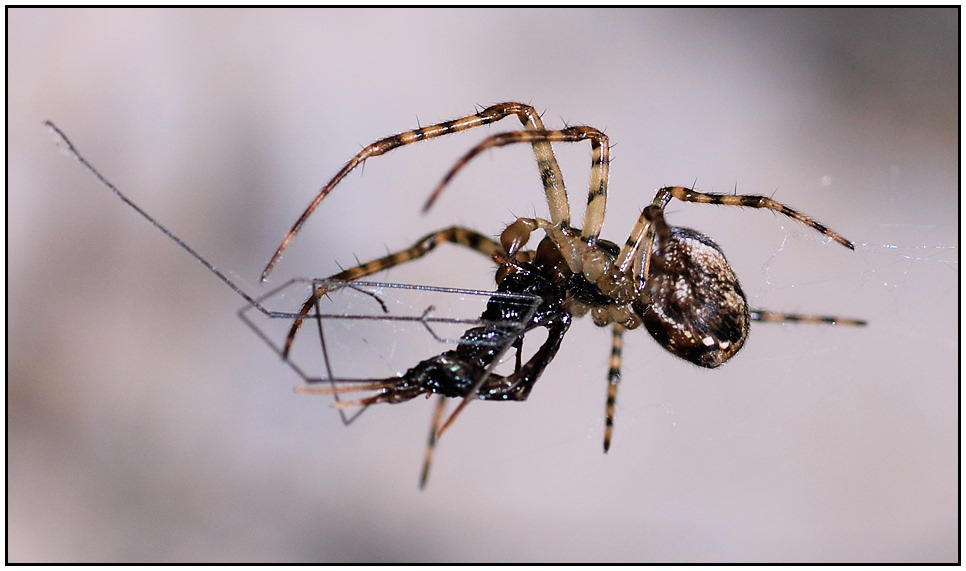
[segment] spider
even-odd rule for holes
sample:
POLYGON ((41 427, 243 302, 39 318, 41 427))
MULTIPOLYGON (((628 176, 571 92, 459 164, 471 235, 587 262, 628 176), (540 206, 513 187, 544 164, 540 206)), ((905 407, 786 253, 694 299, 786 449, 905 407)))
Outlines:
MULTIPOLYGON (((522 328, 485 325, 468 330, 455 349, 423 361, 401 376, 320 387, 303 387, 301 392, 318 394, 371 393, 356 400, 336 402, 340 408, 406 401, 420 395, 438 395, 420 486, 425 484, 435 442, 470 399, 523 401, 556 353, 573 317, 589 314, 596 325, 612 327, 605 410, 604 452, 610 448, 617 390, 620 381, 624 331, 642 326, 670 353, 704 368, 716 368, 731 359, 744 345, 751 321, 794 322, 864 325, 862 320, 777 313, 750 309, 737 278, 720 247, 708 236, 690 228, 670 226, 665 219, 665 208, 672 199, 687 202, 768 209, 789 217, 854 251, 853 243, 814 219, 766 196, 706 193, 682 186, 662 187, 643 210, 623 245, 600 238, 606 205, 610 149, 608 137, 596 128, 581 125, 548 131, 532 105, 508 102, 487 107, 475 114, 405 132, 376 141, 357 153, 318 193, 282 241, 261 275, 264 281, 310 215, 345 176, 368 159, 406 145, 486 125, 514 115, 522 122, 523 130, 490 135, 459 159, 429 196, 422 210, 427 211, 453 177, 471 160, 486 149, 527 142, 532 147, 549 210, 549 218, 519 218, 505 228, 497 241, 469 228, 454 226, 426 235, 409 248, 342 271, 328 278, 332 282, 349 282, 416 259, 447 242, 467 247, 496 261, 498 292, 536 296, 540 306, 528 315, 493 297, 481 319, 486 323, 505 322, 522 328), (586 141, 591 145, 590 185, 582 228, 571 226, 569 198, 551 144, 586 141), (548 338, 525 364, 520 355, 526 332, 538 327, 547 328, 548 338), (517 351, 513 373, 505 376, 492 372, 492 366, 502 355, 493 346, 511 346, 517 351), (446 397, 464 399, 444 423, 443 405, 446 397), (525 249, 535 230, 544 234, 534 250, 525 249), (479 343, 482 339, 499 340, 503 343, 479 343)), ((282 353, 286 357, 303 321, 318 313, 318 301, 332 289, 330 281, 319 284, 292 323, 282 353)))

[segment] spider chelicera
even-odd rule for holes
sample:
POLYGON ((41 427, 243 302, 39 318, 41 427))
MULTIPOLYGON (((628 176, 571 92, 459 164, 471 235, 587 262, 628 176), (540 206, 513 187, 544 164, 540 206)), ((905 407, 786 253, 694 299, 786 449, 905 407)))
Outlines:
MULTIPOLYGON (((455 349, 425 360, 400 376, 302 388, 301 392, 321 394, 369 393, 355 400, 336 402, 340 408, 406 401, 420 395, 439 395, 421 480, 424 485, 436 439, 470 400, 524 400, 556 353, 572 319, 589 313, 597 326, 611 326, 612 336, 605 410, 604 451, 610 448, 617 388, 620 379, 623 331, 643 325, 656 341, 672 354, 702 367, 715 368, 732 358, 746 341, 751 321, 779 321, 864 325, 860 320, 750 310, 740 284, 719 246, 710 237, 689 228, 668 226, 663 212, 670 200, 769 209, 794 219, 853 251, 853 243, 814 219, 765 196, 706 193, 680 186, 662 187, 641 214, 623 245, 601 239, 607 193, 610 146, 607 136, 595 127, 577 126, 548 131, 531 105, 511 102, 494 105, 472 115, 397 134, 372 143, 350 160, 318 193, 283 240, 262 274, 263 281, 313 211, 345 176, 368 159, 406 145, 492 123, 515 114, 525 129, 489 136, 464 155, 444 177, 423 206, 428 209, 459 170, 485 149, 520 143, 532 145, 549 210, 549 218, 519 218, 502 231, 498 241, 476 231, 456 225, 425 236, 409 248, 334 274, 328 281, 346 283, 421 257, 445 242, 461 245, 491 258, 499 265, 495 278, 501 294, 533 296, 539 302, 535 311, 524 312, 506 297, 492 297, 480 320, 485 324, 466 331, 455 349), (551 143, 590 141, 592 153, 589 193, 582 228, 572 227, 568 197, 551 143), (524 364, 520 355, 525 333, 539 327, 547 329, 547 339, 524 364), (492 367, 509 345, 517 351, 513 374, 499 376, 492 367), (446 397, 464 399, 444 424, 443 409, 446 397), (534 250, 524 249, 537 229, 544 235, 534 250)), ((282 353, 286 357, 303 321, 318 312, 318 301, 334 287, 328 282, 317 286, 292 323, 282 353)))

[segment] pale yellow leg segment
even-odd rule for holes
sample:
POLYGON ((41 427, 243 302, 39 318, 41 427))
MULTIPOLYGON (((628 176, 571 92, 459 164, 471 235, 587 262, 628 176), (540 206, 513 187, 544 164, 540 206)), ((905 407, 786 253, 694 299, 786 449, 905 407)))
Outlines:
MULTIPOLYGON (((497 134, 486 138, 464 155, 443 178, 431 194, 424 207, 428 209, 455 175, 468 163, 486 149, 520 143, 530 143, 535 146, 540 142, 577 142, 590 139, 593 147, 592 180, 591 193, 593 199, 598 201, 591 210, 595 215, 594 225, 602 225, 604 203, 606 199, 606 190, 609 160, 609 143, 607 137, 600 131, 592 127, 576 126, 561 130, 520 131, 497 134)), ((550 220, 557 226, 566 231, 570 229, 569 212, 569 204, 564 186, 552 187, 545 184, 546 197, 550 213, 550 220)))
POLYGON ((430 206, 456 174, 475 157, 487 149, 518 143, 533 143, 537 141, 560 142, 575 142, 590 140, 593 147, 592 184, 589 196, 587 219, 590 228, 583 231, 588 236, 587 240, 573 236, 568 217, 562 217, 561 201, 566 200, 565 193, 557 197, 548 190, 547 199, 553 227, 549 233, 572 271, 583 274, 593 282, 604 272, 606 258, 594 246, 603 223, 603 215, 606 203, 606 188, 609 169, 609 143, 606 135, 592 127, 576 126, 560 130, 507 132, 490 136, 466 153, 450 170, 436 187, 426 203, 426 209, 430 206), (583 269, 586 261, 588 268, 583 269))
POLYGON ((590 244, 594 244, 600 235, 604 221, 608 180, 609 176, 609 140, 604 134, 598 131, 595 138, 591 138, 592 152, 592 161, 590 173, 590 186, 581 237, 590 244))

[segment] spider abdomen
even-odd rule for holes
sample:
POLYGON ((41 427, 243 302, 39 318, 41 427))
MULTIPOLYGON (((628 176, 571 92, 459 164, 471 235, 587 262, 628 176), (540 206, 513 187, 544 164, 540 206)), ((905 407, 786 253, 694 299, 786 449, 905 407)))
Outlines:
POLYGON ((688 228, 670 227, 668 234, 655 240, 651 256, 647 289, 650 298, 643 313, 645 327, 655 339, 670 352, 697 365, 713 369, 725 362, 737 353, 746 339, 750 322, 750 316, 746 298, 736 277, 719 246, 708 236, 688 228))

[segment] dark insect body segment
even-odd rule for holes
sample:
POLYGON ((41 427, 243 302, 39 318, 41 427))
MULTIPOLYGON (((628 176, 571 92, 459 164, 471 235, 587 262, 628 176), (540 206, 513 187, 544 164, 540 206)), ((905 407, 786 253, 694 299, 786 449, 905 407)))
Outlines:
POLYGON ((378 390, 376 395, 344 404, 369 404, 402 402, 424 394, 437 394, 445 397, 487 400, 525 400, 536 380, 556 354, 560 343, 571 322, 571 316, 564 306, 566 291, 563 284, 550 280, 534 263, 514 263, 495 291, 508 295, 491 297, 479 320, 487 325, 470 328, 462 336, 456 348, 420 362, 397 378, 361 380, 348 391, 345 387, 323 388, 313 391, 322 393, 378 390), (540 327, 548 329, 548 338, 525 364, 519 364, 511 375, 503 376, 490 371, 505 348, 516 344, 518 352, 522 347, 522 340, 527 331, 540 327), (541 300, 535 311, 515 300, 534 297, 541 300))

